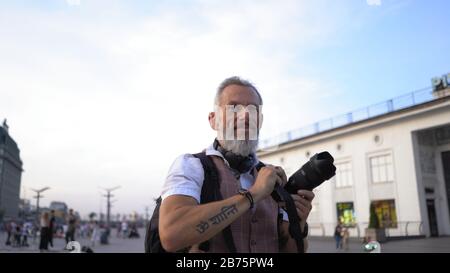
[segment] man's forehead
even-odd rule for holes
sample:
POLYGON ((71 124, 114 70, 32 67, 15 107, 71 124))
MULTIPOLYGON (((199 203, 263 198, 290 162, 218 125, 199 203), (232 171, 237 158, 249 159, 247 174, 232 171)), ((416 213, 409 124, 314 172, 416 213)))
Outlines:
POLYGON ((232 85, 228 86, 223 90, 221 97, 221 104, 226 105, 234 105, 238 104, 243 105, 260 105, 260 100, 256 92, 253 88, 245 86, 236 85, 232 85))

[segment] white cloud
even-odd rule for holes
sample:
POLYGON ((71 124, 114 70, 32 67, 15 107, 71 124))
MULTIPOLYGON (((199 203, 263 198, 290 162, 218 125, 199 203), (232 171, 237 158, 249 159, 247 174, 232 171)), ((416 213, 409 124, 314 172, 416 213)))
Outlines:
POLYGON ((70 6, 79 6, 81 3, 80 4, 81 0, 66 0, 66 3, 70 6))
POLYGON ((366 0, 367 4, 371 6, 380 6, 381 4, 381 0, 366 0))
MULTIPOLYGON (((4 43, 0 44, 0 76, 0 118, 7 117, 10 122, 11 131, 21 148, 25 171, 22 182, 28 187, 51 186, 43 202, 54 200, 66 200, 70 206, 87 213, 99 209, 98 186, 123 186, 116 194, 118 200, 115 209, 121 212, 132 210, 142 211, 158 194, 172 160, 181 153, 198 151, 207 146, 214 136, 207 121, 207 113, 212 109, 214 90, 221 80, 230 75, 241 75, 250 79, 260 88, 266 102, 263 133, 273 135, 306 121, 315 107, 305 99, 329 94, 340 89, 321 79, 307 78, 295 71, 303 63, 294 61, 297 52, 332 44, 337 34, 346 25, 347 11, 341 4, 331 7, 320 1, 284 1, 282 6, 278 1, 245 2, 237 7, 234 3, 197 1, 190 5, 167 8, 163 6, 156 15, 136 18, 121 11, 121 7, 107 6, 109 13, 98 18, 85 15, 28 11, 27 20, 22 20, 24 12, 0 15, 0 31, 5 34, 4 43), (317 16, 325 7, 335 12, 326 16, 317 16), (2 22, 15 26, 9 31, 2 22)), ((66 1, 70 5, 81 1, 66 1)))

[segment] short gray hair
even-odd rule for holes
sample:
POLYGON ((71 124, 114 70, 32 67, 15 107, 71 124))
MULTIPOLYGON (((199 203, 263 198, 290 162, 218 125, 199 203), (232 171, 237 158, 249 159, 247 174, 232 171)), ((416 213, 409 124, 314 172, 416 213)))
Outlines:
POLYGON ((219 105, 220 98, 222 93, 225 88, 231 85, 237 85, 251 88, 255 91, 258 96, 260 100, 261 106, 263 103, 263 101, 261 96, 259 92, 255 86, 250 82, 237 76, 233 76, 228 78, 227 78, 223 81, 222 81, 217 90, 214 102, 215 105, 219 105))

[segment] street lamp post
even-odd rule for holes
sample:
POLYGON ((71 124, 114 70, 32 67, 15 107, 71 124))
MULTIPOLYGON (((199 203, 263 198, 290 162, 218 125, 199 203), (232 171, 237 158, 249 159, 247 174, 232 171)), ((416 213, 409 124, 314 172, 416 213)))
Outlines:
POLYGON ((112 203, 111 199, 114 195, 111 194, 111 192, 121 187, 119 186, 116 187, 107 189, 103 189, 106 191, 106 194, 104 195, 107 199, 107 207, 106 226, 109 231, 110 228, 110 221, 111 203, 112 203))
POLYGON ((40 210, 39 204, 40 198, 44 197, 40 194, 43 192, 51 188, 49 187, 45 187, 43 188, 38 190, 32 189, 32 191, 36 192, 37 195, 33 197, 37 199, 36 204, 36 214, 38 218, 39 216, 39 208, 40 210))

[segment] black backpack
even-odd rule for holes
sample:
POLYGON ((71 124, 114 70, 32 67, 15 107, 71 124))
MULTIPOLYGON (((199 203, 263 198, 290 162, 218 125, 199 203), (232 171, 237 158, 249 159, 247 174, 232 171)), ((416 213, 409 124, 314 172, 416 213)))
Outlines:
MULTIPOLYGON (((218 201, 223 199, 220 192, 220 183, 217 168, 209 157, 204 152, 192 155, 200 160, 204 170, 204 181, 201 192, 200 203, 203 204, 211 202, 218 201)), ((159 212, 162 199, 159 197, 156 201, 156 206, 150 221, 148 224, 145 240, 145 253, 164 253, 166 252, 162 246, 159 235, 159 212)), ((236 253, 236 249, 233 240, 230 225, 222 231, 223 235, 228 248, 231 253, 236 253)), ((209 251, 209 240, 200 244, 199 249, 205 251, 209 251)), ((187 252, 189 249, 184 249, 179 252, 187 252)))

